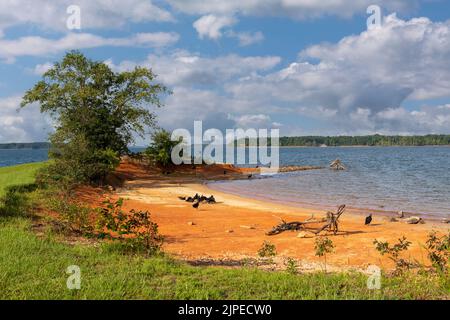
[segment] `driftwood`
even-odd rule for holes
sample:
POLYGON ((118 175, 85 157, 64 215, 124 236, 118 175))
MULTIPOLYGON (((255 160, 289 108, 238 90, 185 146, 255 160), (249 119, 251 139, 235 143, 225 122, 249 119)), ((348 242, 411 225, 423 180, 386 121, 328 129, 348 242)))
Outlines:
POLYGON ((339 230, 338 219, 339 221, 340 216, 344 213, 346 205, 341 205, 336 213, 331 212, 327 212, 327 223, 316 231, 317 232, 314 232, 316 235, 328 228, 328 231, 333 231, 334 235, 335 233, 336 235, 339 230))
POLYGON ((340 217, 345 211, 345 205, 341 205, 336 213, 331 212, 327 212, 327 218, 319 220, 314 219, 314 216, 302 222, 298 221, 291 222, 287 222, 281 219, 281 223, 266 233, 267 236, 277 235, 283 232, 288 231, 298 231, 307 227, 307 225, 311 224, 326 223, 322 227, 315 231, 313 231, 316 235, 327 229, 334 232, 335 235, 338 231, 338 221, 340 217))
POLYGON ((340 159, 338 159, 334 160, 330 165, 330 168, 336 170, 346 170, 346 168, 343 164, 340 159))

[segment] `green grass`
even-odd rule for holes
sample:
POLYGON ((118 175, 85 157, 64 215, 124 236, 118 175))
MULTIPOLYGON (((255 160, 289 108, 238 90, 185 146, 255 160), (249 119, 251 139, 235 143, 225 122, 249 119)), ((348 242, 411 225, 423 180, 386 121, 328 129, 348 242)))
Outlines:
POLYGON ((239 299, 425 299, 450 297, 443 283, 431 276, 411 276, 401 278, 383 279, 383 290, 370 291, 366 287, 366 276, 359 274, 323 274, 323 273, 292 275, 282 272, 267 272, 251 268, 231 269, 216 267, 193 267, 164 256, 149 258, 121 254, 114 245, 104 244, 98 247, 82 245, 70 246, 57 242, 50 233, 39 238, 29 231, 30 222, 25 218, 1 218, 0 223, 0 274, 0 299, 239 299), (67 275, 64 270, 71 265, 78 265, 81 269, 82 282, 80 290, 69 290, 66 286, 67 275))
POLYGON ((44 162, 40 162, 38 163, 33 163, 14 166, 6 167, 0 167, 0 196, 4 195, 5 188, 12 185, 16 185, 29 184, 34 182, 36 172, 47 164, 44 162))
MULTIPOLYGON (((358 273, 325 274, 321 273, 292 275, 285 272, 268 272, 252 268, 229 269, 218 267, 193 267, 164 255, 149 258, 137 255, 124 255, 117 245, 103 243, 98 246, 64 244, 59 241, 60 235, 56 236, 49 232, 44 232, 39 237, 31 231, 32 220, 25 216, 0 217, 0 299, 450 299, 449 279, 428 274, 420 275, 406 275, 395 278, 383 278, 381 290, 368 290, 366 285, 367 277, 358 273), (81 290, 68 290, 66 284, 67 279, 66 268, 72 265, 81 267, 81 290)), ((2 186, 33 182, 33 173, 44 164, 35 164, 0 169, 0 179, 2 186)), ((40 194, 34 191, 33 198, 40 194)))

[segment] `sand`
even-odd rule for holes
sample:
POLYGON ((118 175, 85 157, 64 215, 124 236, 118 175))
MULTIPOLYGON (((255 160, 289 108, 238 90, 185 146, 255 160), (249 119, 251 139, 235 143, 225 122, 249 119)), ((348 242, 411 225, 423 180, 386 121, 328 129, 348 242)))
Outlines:
MULTIPOLYGON (((316 269, 320 267, 323 260, 316 257, 314 248, 315 236, 307 232, 305 238, 298 238, 298 232, 287 232, 274 236, 266 236, 265 232, 280 222, 280 218, 289 221, 302 221, 312 217, 321 218, 325 216, 325 211, 298 208, 236 196, 212 190, 205 183, 205 179, 236 179, 247 175, 251 169, 243 171, 229 166, 225 176, 223 166, 211 166, 193 169, 185 167, 166 176, 155 170, 150 172, 141 166, 123 162, 118 170, 118 176, 126 179, 124 184, 110 195, 111 199, 125 198, 125 209, 148 210, 159 225, 160 231, 165 237, 164 251, 178 258, 193 262, 208 261, 240 261, 250 258, 257 258, 257 251, 265 240, 275 244, 278 255, 278 262, 289 257, 296 259, 304 269, 316 269), (192 204, 179 200, 178 196, 192 196, 197 193, 209 196, 213 194, 218 204, 203 204, 197 209, 192 208, 192 204)), ((365 212, 359 213, 350 211, 341 216, 340 232, 336 235, 325 233, 334 243, 335 251, 327 257, 329 269, 347 270, 351 269, 364 270, 370 265, 376 265, 384 269, 391 269, 394 265, 387 257, 383 257, 375 250, 374 239, 395 242, 404 235, 412 244, 405 257, 416 260, 425 265, 429 264, 424 246, 428 234, 434 230, 442 234, 450 230, 450 225, 433 221, 417 225, 409 225, 405 221, 391 222, 389 217, 374 214, 372 225, 364 226, 365 212)), ((85 194, 86 201, 92 201, 92 195, 85 194)))

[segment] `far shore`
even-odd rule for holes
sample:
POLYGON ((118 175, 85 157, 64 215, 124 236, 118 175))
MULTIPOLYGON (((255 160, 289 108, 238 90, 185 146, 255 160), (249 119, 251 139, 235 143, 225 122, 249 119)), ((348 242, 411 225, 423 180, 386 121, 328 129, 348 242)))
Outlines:
MULTIPOLYGON (((222 171, 227 170, 226 179, 239 179, 253 169, 241 169, 225 165, 201 166, 194 169, 190 166, 168 174, 136 164, 123 162, 117 170, 117 176, 124 181, 123 185, 109 195, 100 190, 84 189, 79 191, 78 198, 82 201, 97 207, 107 196, 114 200, 122 197, 125 201, 125 209, 148 210, 159 225, 161 233, 166 237, 165 251, 179 258, 199 264, 206 261, 210 264, 219 264, 225 261, 246 261, 257 257, 257 252, 264 241, 269 241, 276 246, 278 254, 277 262, 282 265, 284 260, 289 257, 297 260, 304 271, 314 271, 321 268, 320 260, 314 254, 315 235, 308 231, 298 237, 299 232, 285 232, 276 236, 268 236, 264 233, 282 221, 303 221, 312 217, 321 218, 325 216, 326 210, 296 207, 233 195, 211 189, 206 182, 225 178, 222 171), (192 196, 198 193, 207 196, 214 195, 218 204, 202 204, 195 210, 190 203, 181 200, 177 197, 192 196)), ((412 244, 408 253, 409 257, 427 265, 426 253, 423 248, 428 234, 433 230, 443 234, 450 230, 450 225, 429 220, 424 224, 410 225, 403 219, 391 223, 392 216, 375 213, 372 225, 366 226, 360 210, 349 208, 341 219, 340 232, 336 235, 325 232, 319 236, 330 236, 336 247, 335 252, 329 256, 330 270, 364 270, 370 265, 374 264, 383 268, 392 268, 392 262, 387 258, 380 255, 375 249, 373 242, 376 239, 394 243, 404 235, 412 244)))

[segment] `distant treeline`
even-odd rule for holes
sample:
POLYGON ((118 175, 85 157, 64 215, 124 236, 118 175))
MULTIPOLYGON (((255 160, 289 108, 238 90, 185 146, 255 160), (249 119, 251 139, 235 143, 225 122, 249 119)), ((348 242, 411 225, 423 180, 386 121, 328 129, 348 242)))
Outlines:
POLYGON ((394 136, 372 135, 367 136, 312 136, 290 137, 280 137, 280 146, 416 146, 439 145, 450 145, 450 135, 436 135, 414 136, 394 136))
POLYGON ((50 145, 49 143, 45 142, 36 142, 32 143, 14 143, 0 144, 0 149, 49 149, 50 145))

